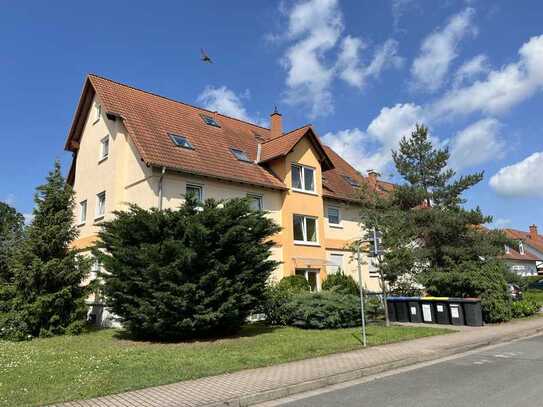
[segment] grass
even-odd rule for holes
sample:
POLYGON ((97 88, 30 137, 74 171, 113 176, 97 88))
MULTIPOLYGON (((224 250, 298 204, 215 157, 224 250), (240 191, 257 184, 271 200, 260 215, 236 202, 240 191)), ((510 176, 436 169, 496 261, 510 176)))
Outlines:
MULTIPOLYGON (((0 406, 37 405, 93 397, 135 389, 269 365, 361 348, 359 329, 320 330, 304 330, 288 327, 272 328, 257 324, 245 326, 238 336, 232 338, 197 342, 166 344, 139 342, 123 339, 122 332, 113 329, 90 332, 79 336, 68 336, 34 340, 29 342, 0 342, 0 406)), ((394 326, 387 328, 377 324, 368 325, 368 341, 371 346, 452 332, 448 329, 425 327, 406 327, 394 326)))
POLYGON ((543 304, 543 290, 535 289, 531 289, 526 291, 525 290, 524 295, 523 294, 524 299, 528 299, 533 300, 541 304, 543 304))

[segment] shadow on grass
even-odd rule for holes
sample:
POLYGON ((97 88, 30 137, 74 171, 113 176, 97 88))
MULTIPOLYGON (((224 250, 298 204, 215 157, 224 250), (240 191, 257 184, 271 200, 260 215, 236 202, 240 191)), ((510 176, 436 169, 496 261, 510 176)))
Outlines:
POLYGON ((118 330, 113 336, 114 339, 121 340, 145 343, 168 344, 179 344, 202 343, 211 343, 219 341, 253 337, 260 335, 274 332, 276 330, 284 328, 280 326, 270 326, 260 322, 243 325, 242 328, 238 331, 210 333, 206 335, 202 335, 191 338, 182 338, 160 339, 145 337, 139 337, 133 336, 128 331, 122 330, 118 330))

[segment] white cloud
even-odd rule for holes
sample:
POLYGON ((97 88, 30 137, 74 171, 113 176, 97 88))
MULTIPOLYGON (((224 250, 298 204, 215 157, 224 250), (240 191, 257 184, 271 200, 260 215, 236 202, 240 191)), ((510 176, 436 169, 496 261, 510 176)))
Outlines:
POLYGON ((494 228, 503 228, 511 223, 511 219, 505 218, 498 218, 494 220, 493 220, 491 224, 494 228))
POLYGON ((234 92, 225 86, 217 87, 207 86, 199 96, 198 95, 197 101, 202 104, 204 108, 212 111, 216 111, 222 114, 257 124, 262 123, 259 119, 250 116, 243 105, 242 98, 248 98, 250 94, 248 90, 239 96, 234 92))
POLYGON ((356 168, 363 172, 369 169, 373 169, 383 172, 391 161, 391 150, 397 149, 399 142, 403 136, 409 136, 417 123, 423 122, 424 116, 422 108, 414 104, 398 104, 390 108, 385 106, 380 113, 370 124, 365 132, 357 128, 344 130, 334 133, 327 133, 322 140, 356 168), (372 143, 376 144, 376 148, 370 152, 365 147, 372 143))
POLYGON ((34 214, 32 213, 25 213, 23 214, 24 220, 25 225, 30 225, 34 218, 34 214))
POLYGON ((6 203, 7 205, 14 206, 15 204, 15 195, 11 193, 9 193, 3 200, 2 198, 2 202, 6 203))
POLYGON ((424 89, 430 91, 435 91, 440 88, 444 81, 448 72, 451 62, 458 56, 457 49, 459 42, 468 35, 476 35, 477 31, 473 24, 473 19, 475 14, 475 10, 471 8, 467 8, 452 17, 444 28, 434 32, 425 38, 422 43, 420 53, 414 61, 411 68, 411 72, 414 82, 416 88, 424 89))
POLYGON ((479 75, 486 73, 490 70, 488 62, 486 55, 480 54, 462 64, 455 73, 454 78, 453 86, 457 87, 467 81, 471 80, 479 75))
POLYGON ((288 39, 296 41, 285 53, 282 63, 287 72, 286 82, 287 86, 286 99, 288 103, 306 105, 311 109, 310 116, 314 117, 331 113, 333 109, 332 97, 329 87, 334 75, 334 67, 326 65, 325 56, 326 52, 331 50, 337 43, 343 30, 342 16, 336 0, 312 0, 296 4, 290 11, 287 33, 288 39))
POLYGON ((509 166, 504 167, 498 171, 499 172, 490 178, 489 185, 499 194, 505 196, 539 196, 543 196, 543 178, 540 173, 543 166, 543 152, 536 152, 519 162, 509 166))
POLYGON ((288 104, 301 105, 309 109, 309 117, 326 116, 334 111, 334 106, 331 86, 337 78, 358 89, 362 89, 368 78, 377 78, 385 68, 401 66, 403 61, 398 55, 398 43, 390 39, 376 49, 373 57, 366 66, 362 63, 361 52, 367 47, 362 39, 348 35, 343 35, 345 29, 342 14, 337 0, 309 0, 297 3, 290 9, 283 12, 289 16, 285 39, 291 43, 280 62, 287 73, 285 98, 288 104))
POLYGON ((365 45, 361 39, 347 35, 342 41, 340 53, 338 59, 337 65, 340 72, 339 77, 351 85, 358 88, 362 88, 365 80, 364 70, 360 62, 360 53, 365 47, 365 45))
POLYGON ((383 70, 389 67, 394 68, 398 68, 402 67, 404 61, 402 57, 398 56, 399 43, 395 40, 389 38, 385 43, 377 49, 371 62, 367 67, 365 71, 367 76, 378 77, 383 70))
POLYGON ((434 116, 445 116, 457 114, 467 114, 475 112, 481 112, 491 114, 498 114, 506 111, 528 98, 543 88, 543 35, 533 37, 520 48, 518 61, 507 65, 500 69, 490 71, 485 79, 477 81, 470 85, 452 90, 439 99, 432 108, 434 116))
POLYGON ((458 133, 452 141, 450 151, 451 155, 450 164, 452 168, 459 169, 471 167, 485 163, 489 161, 502 158, 504 154, 505 144, 504 140, 500 136, 501 125, 498 120, 491 118, 485 118, 474 123, 458 133))
POLYGON ((392 5, 393 26, 395 30, 399 30, 399 23, 401 18, 404 14, 407 8, 412 5, 413 2, 414 4, 414 0, 392 0, 391 7, 392 5))
POLYGON ((338 58, 337 67, 340 78, 349 84, 360 89, 364 86, 368 78, 378 78, 384 69, 391 68, 400 68, 403 64, 403 59, 398 54, 398 42, 392 39, 389 39, 376 49, 373 58, 366 67, 361 62, 360 53, 366 46, 361 39, 347 35, 342 41, 341 46, 341 51, 338 58))

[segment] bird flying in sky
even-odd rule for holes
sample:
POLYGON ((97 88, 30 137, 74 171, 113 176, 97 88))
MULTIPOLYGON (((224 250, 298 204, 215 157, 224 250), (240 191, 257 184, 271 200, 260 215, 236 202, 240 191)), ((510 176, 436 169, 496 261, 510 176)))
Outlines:
POLYGON ((204 49, 201 49, 201 60, 206 63, 211 63, 213 62, 209 56, 205 51, 204 49))

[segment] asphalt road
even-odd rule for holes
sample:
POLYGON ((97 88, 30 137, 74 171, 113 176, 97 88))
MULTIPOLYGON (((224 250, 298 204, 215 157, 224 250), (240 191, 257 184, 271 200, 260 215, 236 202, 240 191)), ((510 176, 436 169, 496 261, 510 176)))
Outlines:
POLYGON ((543 335, 471 353, 458 358, 380 378, 363 383, 355 384, 330 391, 324 389, 318 394, 299 395, 278 404, 291 407, 319 406, 372 407, 450 407, 455 406, 478 407, 482 406, 503 407, 543 406, 543 335))

